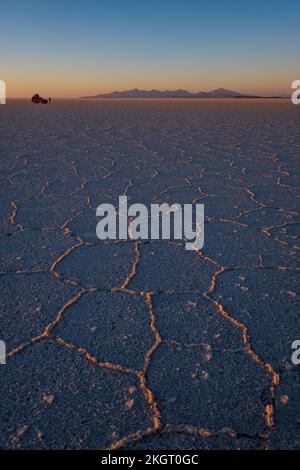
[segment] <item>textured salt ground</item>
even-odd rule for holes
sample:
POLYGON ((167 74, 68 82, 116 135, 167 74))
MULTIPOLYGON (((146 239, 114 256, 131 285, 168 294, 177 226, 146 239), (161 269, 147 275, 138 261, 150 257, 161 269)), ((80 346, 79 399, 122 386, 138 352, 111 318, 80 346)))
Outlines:
POLYGON ((154 340, 153 334, 149 328, 149 312, 145 301, 140 297, 131 297, 125 293, 110 293, 104 294, 97 294, 88 293, 75 305, 71 315, 66 315, 64 321, 58 324, 54 333, 69 343, 78 344, 87 350, 94 356, 113 363, 117 363, 127 367, 131 367, 136 370, 142 370, 144 365, 144 359, 154 340), (102 331, 110 333, 103 336, 102 331), (77 337, 80 330, 80 339, 77 337))
POLYGON ((10 103, 1 109, 0 211, 1 289, 1 339, 6 341, 8 353, 7 365, 1 366, 0 447, 32 449, 88 448, 203 449, 257 449, 300 448, 299 369, 291 363, 291 343, 300 336, 299 317, 299 159, 300 143, 299 110, 287 103, 194 103, 132 103, 61 103, 43 107, 22 103, 10 103), (117 206, 119 195, 128 195, 129 203, 203 203, 205 207, 205 245, 200 253, 186 251, 181 243, 154 242, 101 243, 95 236, 97 206, 105 201, 117 206))
POLYGON ((112 440, 139 429, 143 426, 151 426, 151 414, 145 405, 143 396, 134 377, 99 367, 89 362, 78 354, 61 346, 43 342, 12 358, 11 365, 7 370, 5 379, 6 385, 6 393, 1 402, 1 424, 3 428, 0 438, 1 448, 19 447, 27 449, 38 448, 64 448, 68 449, 87 448, 102 448, 108 446, 112 440))
POLYGON ((299 327, 297 317, 298 313, 298 300, 296 294, 299 280, 294 273, 276 269, 267 270, 261 269, 258 273, 253 270, 245 269, 227 273, 224 277, 220 276, 214 297, 220 301, 226 310, 231 312, 235 319, 245 324, 249 327, 251 343, 257 353, 278 370, 284 370, 284 366, 290 362, 291 351, 286 346, 294 341, 299 327), (235 295, 230 291, 229 286, 234 286, 237 291, 235 295), (265 332, 263 337, 261 331, 265 332))
POLYGON ((2 304, 1 313, 1 337, 5 338, 7 349, 11 350, 41 334, 46 327, 53 319, 53 312, 58 312, 69 300, 77 294, 78 290, 73 286, 61 282, 48 272, 40 272, 42 273, 4 275, 1 279, 2 304))

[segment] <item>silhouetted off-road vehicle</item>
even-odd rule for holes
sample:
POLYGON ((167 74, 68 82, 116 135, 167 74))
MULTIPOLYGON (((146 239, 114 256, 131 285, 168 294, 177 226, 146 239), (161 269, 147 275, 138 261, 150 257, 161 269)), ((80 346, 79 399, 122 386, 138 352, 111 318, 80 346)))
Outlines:
POLYGON ((38 95, 40 94, 34 94, 31 99, 31 102, 35 104, 47 104, 48 102, 48 100, 43 98, 38 95))

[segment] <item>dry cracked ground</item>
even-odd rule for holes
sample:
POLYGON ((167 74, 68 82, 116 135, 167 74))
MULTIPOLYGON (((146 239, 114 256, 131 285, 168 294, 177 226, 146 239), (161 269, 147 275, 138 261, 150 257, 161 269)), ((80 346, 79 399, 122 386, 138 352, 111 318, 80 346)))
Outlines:
POLYGON ((1 366, 0 447, 28 449, 279 449, 300 447, 300 392, 299 369, 291 363, 291 343, 300 337, 298 299, 300 202, 299 197, 300 109, 287 103, 265 102, 195 103, 157 102, 53 103, 45 107, 16 102, 1 107, 1 289, 0 338, 7 344, 7 364, 1 366), (187 251, 181 242, 134 241, 102 242, 95 237, 96 207, 105 201, 117 205, 119 195, 127 195, 130 203, 203 203, 205 207, 205 243, 202 251, 187 251))

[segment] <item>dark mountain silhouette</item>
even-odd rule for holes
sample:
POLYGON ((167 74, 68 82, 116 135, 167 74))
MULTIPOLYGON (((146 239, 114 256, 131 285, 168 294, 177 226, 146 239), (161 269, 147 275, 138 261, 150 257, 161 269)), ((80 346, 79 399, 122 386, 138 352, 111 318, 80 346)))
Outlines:
POLYGON ((246 95, 233 91, 220 88, 207 92, 198 92, 194 93, 186 90, 181 89, 175 90, 166 90, 162 91, 154 89, 150 90, 139 90, 138 88, 124 91, 115 91, 110 93, 106 93, 100 94, 93 96, 85 96, 80 98, 235 98, 246 97, 246 95))

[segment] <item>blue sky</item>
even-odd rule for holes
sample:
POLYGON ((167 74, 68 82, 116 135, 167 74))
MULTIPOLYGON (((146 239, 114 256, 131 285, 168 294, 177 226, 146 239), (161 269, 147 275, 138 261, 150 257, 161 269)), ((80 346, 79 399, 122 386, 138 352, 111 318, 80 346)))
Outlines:
POLYGON ((274 94, 288 94, 292 80, 300 79, 300 2, 292 1, 196 1, 192 0, 180 1, 91 0, 31 1, 11 0, 1 5, 0 53, 1 60, 0 79, 6 81, 9 96, 24 96, 36 89, 47 88, 53 96, 77 96, 116 89, 138 88, 187 88, 193 91, 224 87, 247 93, 274 94))

